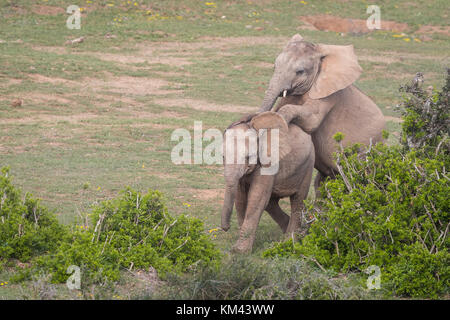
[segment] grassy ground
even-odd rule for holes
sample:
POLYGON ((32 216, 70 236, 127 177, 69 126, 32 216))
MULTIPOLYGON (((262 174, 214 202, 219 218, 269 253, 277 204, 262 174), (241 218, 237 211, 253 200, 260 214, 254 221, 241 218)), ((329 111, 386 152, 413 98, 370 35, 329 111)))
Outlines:
MULTIPOLYGON (((175 128, 193 129, 194 121, 203 121, 203 129, 214 128, 223 129, 243 113, 257 110, 272 72, 272 62, 292 34, 299 33, 309 41, 333 44, 353 44, 364 72, 356 84, 380 106, 387 117, 392 144, 399 131, 399 114, 392 109, 400 100, 398 86, 410 80, 417 71, 424 72, 427 85, 441 86, 445 68, 449 63, 450 44, 448 34, 438 32, 423 34, 417 32, 423 25, 448 27, 449 7, 445 0, 421 2, 393 1, 379 2, 383 19, 407 23, 410 29, 403 34, 389 31, 379 31, 368 34, 343 34, 313 30, 301 21, 300 16, 324 13, 345 18, 367 19, 366 1, 165 1, 149 4, 145 1, 2 0, 0 7, 0 166, 9 165, 17 185, 43 199, 43 203, 55 210, 61 221, 68 223, 75 221, 78 213, 88 210, 92 203, 112 197, 127 184, 142 191, 150 188, 159 189, 166 195, 168 208, 174 214, 185 213, 204 219, 206 228, 211 229, 219 226, 223 183, 221 167, 204 165, 176 166, 170 161, 170 152, 175 143, 169 139, 175 128), (81 30, 67 30, 65 9, 72 4, 82 7, 81 30), (81 44, 65 45, 66 41, 85 36, 81 44), (20 100, 21 105, 13 106, 15 100, 20 100)), ((253 254, 256 258, 263 249, 283 236, 271 219, 264 215, 259 228, 253 254)), ((8 285, 0 289, 0 298, 36 297, 34 286, 8 285)), ((229 233, 218 232, 215 241, 226 253, 237 236, 235 223, 229 233)))

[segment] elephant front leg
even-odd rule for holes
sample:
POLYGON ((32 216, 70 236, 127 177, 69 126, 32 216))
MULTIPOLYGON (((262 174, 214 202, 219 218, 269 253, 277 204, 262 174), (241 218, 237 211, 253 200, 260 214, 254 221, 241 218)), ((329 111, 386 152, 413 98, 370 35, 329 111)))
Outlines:
POLYGON ((285 119, 288 124, 292 122, 299 126, 303 130, 309 134, 315 131, 320 125, 325 117, 333 106, 334 101, 330 101, 327 99, 321 99, 319 100, 309 100, 301 105, 287 104, 281 107, 277 112, 285 119))
POLYGON ((256 176, 253 180, 248 191, 247 204, 244 220, 240 229, 239 239, 233 248, 233 251, 239 253, 246 253, 251 252, 252 249, 257 227, 259 223, 262 213, 265 209, 270 199, 274 180, 274 176, 256 176))
POLYGON ((247 193, 247 189, 244 182, 239 182, 238 188, 237 190, 235 207, 236 207, 237 216, 238 224, 239 228, 241 228, 244 221, 246 208, 247 208, 247 198, 248 194, 247 193))

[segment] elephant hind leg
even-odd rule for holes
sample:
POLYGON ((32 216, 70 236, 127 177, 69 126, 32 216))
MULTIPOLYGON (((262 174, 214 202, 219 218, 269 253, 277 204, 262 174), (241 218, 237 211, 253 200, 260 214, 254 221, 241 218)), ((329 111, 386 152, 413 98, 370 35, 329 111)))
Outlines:
POLYGON ((321 197, 321 194, 319 189, 322 183, 325 179, 326 178, 324 174, 323 174, 319 171, 317 171, 317 174, 315 178, 314 184, 315 194, 315 198, 317 199, 321 197))
POLYGON ((279 199, 276 199, 272 198, 269 202, 267 208, 266 206, 266 210, 280 227, 284 233, 286 232, 289 222, 290 218, 281 208, 279 205, 279 199))
POLYGON ((304 205, 303 201, 307 198, 312 178, 312 174, 314 165, 312 161, 312 163, 308 165, 305 176, 304 176, 299 189, 294 195, 290 196, 291 210, 291 215, 289 223, 287 230, 287 233, 292 234, 292 235, 300 229, 303 218, 303 213, 304 205))

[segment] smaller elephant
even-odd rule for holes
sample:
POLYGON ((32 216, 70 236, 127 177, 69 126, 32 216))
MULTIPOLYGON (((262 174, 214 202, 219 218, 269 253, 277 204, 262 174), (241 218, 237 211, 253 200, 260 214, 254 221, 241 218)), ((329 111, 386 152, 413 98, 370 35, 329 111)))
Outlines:
POLYGON ((270 110, 234 123, 224 133, 224 173, 226 185, 222 215, 222 229, 226 231, 230 228, 230 218, 235 204, 240 232, 239 238, 232 251, 243 253, 251 251, 262 212, 266 210, 285 233, 292 233, 299 229, 302 217, 303 200, 307 197, 312 177, 315 159, 314 148, 311 137, 294 124, 288 126, 282 116, 270 110), (291 209, 291 218, 280 207, 278 203, 282 197, 290 197, 291 209), (228 142, 238 140, 230 137, 244 137, 245 144, 240 150, 238 144, 228 142), (252 148, 249 130, 255 133, 257 148, 252 148), (278 150, 278 160, 262 161, 269 156, 274 155, 278 150), (267 174, 264 169, 268 169, 275 164, 278 171, 267 174), (276 135, 273 129, 278 129, 278 145, 272 143, 276 135), (237 161, 235 155, 242 157, 243 161, 237 161))

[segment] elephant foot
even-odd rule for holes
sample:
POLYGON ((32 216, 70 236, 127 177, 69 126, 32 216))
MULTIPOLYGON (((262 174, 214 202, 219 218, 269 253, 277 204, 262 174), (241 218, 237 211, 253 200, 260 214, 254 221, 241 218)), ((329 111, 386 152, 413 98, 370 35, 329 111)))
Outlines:
POLYGON ((292 241, 296 242, 298 239, 299 234, 295 231, 287 231, 284 235, 285 241, 289 240, 292 241))
POLYGON ((246 254, 251 253, 252 249, 252 245, 250 244, 239 241, 232 247, 232 252, 238 254, 246 254))

